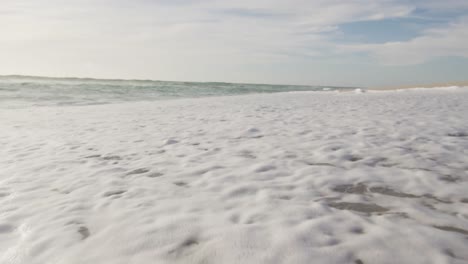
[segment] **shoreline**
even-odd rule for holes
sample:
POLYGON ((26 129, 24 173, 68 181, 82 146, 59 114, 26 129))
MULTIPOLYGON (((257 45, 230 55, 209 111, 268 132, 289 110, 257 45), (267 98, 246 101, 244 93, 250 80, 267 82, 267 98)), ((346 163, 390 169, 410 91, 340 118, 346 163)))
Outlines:
POLYGON ((408 85, 388 86, 373 86, 368 88, 368 90, 377 91, 399 90, 409 89, 422 88, 437 88, 458 87, 468 87, 468 81, 462 81, 460 82, 452 82, 436 83, 417 85, 408 85))

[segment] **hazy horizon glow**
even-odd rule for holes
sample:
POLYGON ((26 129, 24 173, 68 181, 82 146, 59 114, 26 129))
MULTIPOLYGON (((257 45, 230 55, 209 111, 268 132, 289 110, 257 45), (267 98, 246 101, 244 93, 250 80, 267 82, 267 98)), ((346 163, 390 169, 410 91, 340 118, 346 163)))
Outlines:
POLYGON ((52 0, 3 0, 0 9, 0 75, 10 74, 107 78, 146 79, 185 81, 208 81, 363 86, 380 85, 396 85, 467 80, 468 62, 468 2, 461 0, 438 1, 434 0, 358 0, 354 1, 318 0, 309 1, 297 0, 218 1, 214 0, 72 0, 68 1, 52 0))

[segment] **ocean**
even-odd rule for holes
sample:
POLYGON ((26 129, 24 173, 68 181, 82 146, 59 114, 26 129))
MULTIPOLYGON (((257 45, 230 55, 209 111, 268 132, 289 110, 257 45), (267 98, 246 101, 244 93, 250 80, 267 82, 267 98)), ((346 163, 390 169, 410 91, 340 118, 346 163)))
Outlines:
POLYGON ((76 78, 55 78, 24 76, 0 76, 0 108, 18 108, 34 106, 60 106, 104 104, 137 101, 151 101, 181 98, 189 98, 237 95, 259 93, 272 93, 298 91, 320 91, 351 90, 356 88, 350 87, 318 86, 251 84, 212 82, 184 82, 141 80, 127 80, 76 78))

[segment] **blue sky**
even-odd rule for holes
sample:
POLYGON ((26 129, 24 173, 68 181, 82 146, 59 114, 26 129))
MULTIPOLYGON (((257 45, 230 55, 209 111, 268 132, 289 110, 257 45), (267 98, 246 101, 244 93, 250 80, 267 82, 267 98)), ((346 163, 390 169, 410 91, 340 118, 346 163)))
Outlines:
POLYGON ((233 1, 211 0, 21 0, 2 0, 0 7, 0 74, 13 74, 110 78, 134 78, 167 80, 307 84, 365 86, 387 86, 468 80, 468 0, 352 0, 348 1, 326 0, 243 0, 233 1))

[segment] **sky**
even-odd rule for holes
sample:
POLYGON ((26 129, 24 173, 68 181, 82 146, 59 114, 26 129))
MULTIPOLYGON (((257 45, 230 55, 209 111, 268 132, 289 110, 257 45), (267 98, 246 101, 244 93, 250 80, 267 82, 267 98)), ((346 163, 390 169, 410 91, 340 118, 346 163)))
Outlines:
POLYGON ((192 81, 359 86, 390 86, 448 82, 468 80, 468 0, 460 0, 239 0, 233 1, 213 0, 0 0, 0 75, 14 74, 59 77, 79 77, 192 81))

